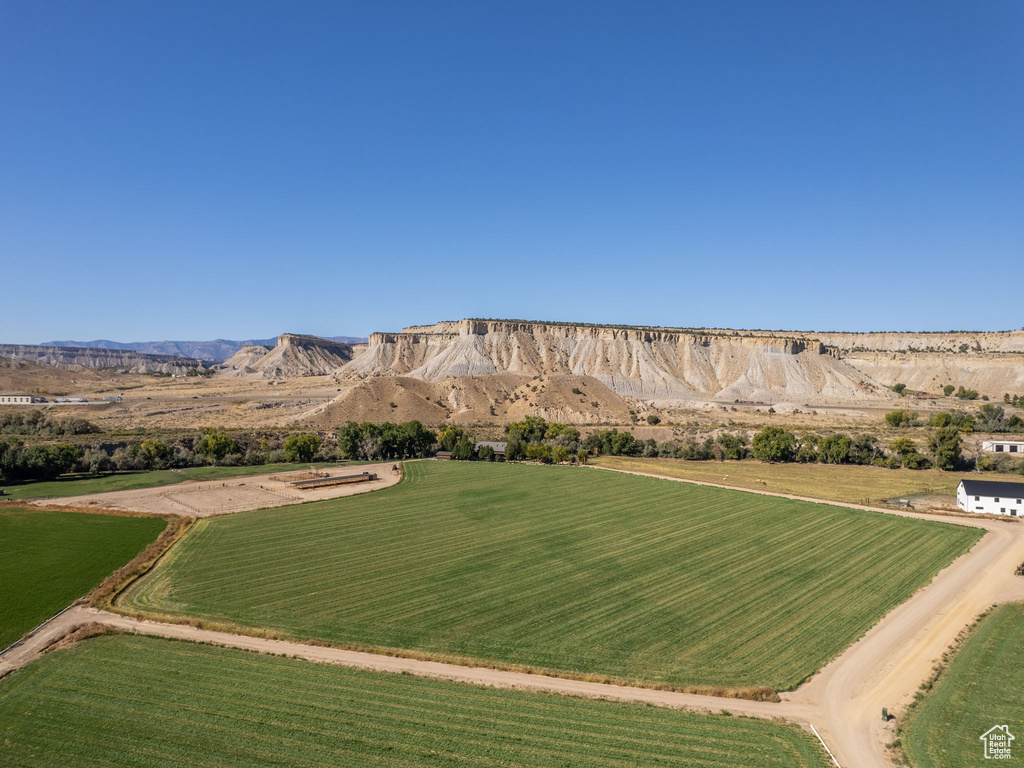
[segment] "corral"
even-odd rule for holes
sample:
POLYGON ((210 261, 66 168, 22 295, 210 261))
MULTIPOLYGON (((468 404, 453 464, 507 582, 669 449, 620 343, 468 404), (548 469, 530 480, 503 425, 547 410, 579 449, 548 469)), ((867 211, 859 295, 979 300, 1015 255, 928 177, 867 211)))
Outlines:
POLYGON ((303 505, 283 515, 275 510, 201 521, 172 554, 127 593, 124 605, 144 611, 225 621, 360 647, 410 649, 438 657, 460 657, 598 678, 617 678, 691 689, 768 687, 790 689, 827 662, 980 537, 978 530, 810 503, 584 469, 497 464, 411 462, 401 486, 361 498, 303 505))
POLYGON ((307 490, 332 487, 363 482, 370 482, 375 481, 379 478, 376 473, 364 472, 352 475, 336 475, 334 476, 326 474, 315 478, 295 480, 289 483, 289 487, 300 490, 307 490))

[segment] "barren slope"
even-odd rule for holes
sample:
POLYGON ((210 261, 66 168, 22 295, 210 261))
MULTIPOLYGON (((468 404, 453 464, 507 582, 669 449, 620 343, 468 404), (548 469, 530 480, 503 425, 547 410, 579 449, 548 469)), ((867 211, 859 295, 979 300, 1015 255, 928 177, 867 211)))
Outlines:
POLYGON ((222 374, 230 376, 247 376, 263 378, 282 378, 302 376, 315 376, 331 374, 353 359, 352 345, 316 337, 293 334, 284 334, 278 338, 277 345, 272 348, 254 345, 244 347, 218 369, 222 374))
POLYGON ((491 422, 500 423, 519 420, 530 414, 565 423, 588 424, 605 422, 622 423, 629 421, 630 403, 594 378, 571 375, 551 375, 540 377, 507 373, 482 376, 458 376, 435 382, 401 376, 380 376, 368 378, 350 387, 326 406, 316 408, 307 415, 306 423, 328 428, 349 421, 401 421, 416 419, 426 424, 491 422))
POLYGON ((367 351, 341 371, 341 376, 360 379, 372 375, 398 375, 430 381, 500 373, 514 373, 532 376, 555 374, 593 377, 618 394, 653 401, 678 402, 743 399, 771 396, 777 399, 837 401, 888 397, 882 387, 840 359, 820 342, 772 336, 709 334, 699 332, 554 325, 508 321, 465 321, 439 324, 433 327, 409 329, 399 334, 372 334, 367 351))

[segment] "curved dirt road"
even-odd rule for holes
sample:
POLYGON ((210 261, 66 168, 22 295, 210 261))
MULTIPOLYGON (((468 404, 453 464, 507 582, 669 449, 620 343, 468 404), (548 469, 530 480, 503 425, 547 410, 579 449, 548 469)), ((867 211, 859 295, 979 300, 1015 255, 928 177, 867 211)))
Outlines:
POLYGON ((1024 599, 1024 579, 1013 575, 1015 567, 1024 561, 1024 525, 985 520, 896 512, 849 504, 837 505, 984 528, 989 532, 971 550, 938 574, 932 582, 891 612, 859 640, 794 692, 783 694, 781 703, 756 702, 599 683, 337 649, 138 619, 77 605, 52 620, 0 657, 0 677, 32 660, 55 640, 82 624, 97 623, 123 631, 204 642, 388 672, 403 672, 482 685, 547 691, 563 694, 630 701, 713 712, 725 711, 762 718, 783 718, 806 726, 813 723, 844 768, 887 768, 890 764, 885 744, 892 738, 881 721, 881 707, 900 713, 958 633, 994 602, 1024 599))

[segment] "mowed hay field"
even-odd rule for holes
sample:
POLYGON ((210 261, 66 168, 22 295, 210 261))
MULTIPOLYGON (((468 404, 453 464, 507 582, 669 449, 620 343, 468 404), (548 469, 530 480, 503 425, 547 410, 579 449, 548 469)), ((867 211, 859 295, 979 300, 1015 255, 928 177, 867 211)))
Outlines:
MULTIPOLYGON (((601 456, 589 460, 594 466, 646 473, 758 491, 766 491, 847 503, 870 504, 887 500, 931 494, 948 495, 948 506, 956 507, 956 489, 961 479, 979 479, 977 474, 925 470, 891 469, 867 466, 789 463, 781 464, 768 464, 753 460, 735 461, 691 461, 676 459, 649 459, 615 456, 601 456)), ((1010 482, 1021 482, 1021 476, 986 473, 983 479, 1010 482)))
POLYGON ((942 675, 938 683, 915 708, 901 730, 904 754, 914 768, 960 768, 985 764, 980 736, 996 725, 1006 725, 1017 740, 1012 747, 1013 759, 999 762, 1012 765, 1021 761, 1024 745, 1024 610, 1024 604, 1016 603, 998 607, 978 625, 955 656, 951 665, 942 675))
POLYGON ((27 511, 0 508, 0 650, 15 641, 26 632, 87 593, 107 576, 130 561, 159 535, 166 523, 161 519, 46 511, 27 511))
POLYGON ((838 653, 981 536, 976 529, 581 468, 482 463, 408 462, 400 484, 366 495, 202 520, 123 600, 125 606, 146 612, 223 620, 280 631, 289 636, 371 648, 411 649, 440 657, 460 657, 685 688, 695 686, 792 688, 838 653))
POLYGON ((46 656, 0 683, 0 741, 5 767, 129 765, 247 766, 262 765, 317 766, 568 766, 674 765, 695 768, 825 768, 825 757, 811 736, 792 726, 757 720, 693 714, 660 708, 497 689, 403 675, 372 672, 184 642, 132 636, 103 636, 46 656))

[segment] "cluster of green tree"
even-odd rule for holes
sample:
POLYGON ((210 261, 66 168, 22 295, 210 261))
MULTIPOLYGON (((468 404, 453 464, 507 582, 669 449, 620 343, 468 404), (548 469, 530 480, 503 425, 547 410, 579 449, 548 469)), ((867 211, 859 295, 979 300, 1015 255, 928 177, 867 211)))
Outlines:
POLYGON ((987 454, 978 458, 976 462, 976 468, 982 471, 986 471, 997 472, 1005 474, 1019 474, 1024 475, 1024 461, 1006 454, 987 454))
POLYGON ((833 464, 849 464, 872 465, 893 468, 924 469, 933 466, 946 470, 958 469, 963 463, 961 438, 956 427, 946 426, 936 430, 929 438, 927 449, 931 458, 920 451, 916 442, 908 437, 897 438, 888 445, 888 453, 878 445, 877 438, 866 433, 852 437, 842 434, 823 436, 808 434, 799 439, 790 431, 775 427, 766 427, 754 436, 751 445, 751 455, 758 460, 770 462, 817 462, 833 464))
MULTIPOLYGON (((580 431, 572 426, 556 422, 548 422, 541 417, 527 416, 524 420, 506 425, 506 460, 530 460, 545 463, 564 463, 572 460, 585 463, 588 452, 581 440, 580 431)), ((632 442, 633 438, 630 433, 621 433, 632 442)), ((484 458, 482 449, 480 458, 484 458)))
POLYGON ((23 442, 15 438, 0 438, 0 481, 9 482, 32 480, 51 480, 72 469, 82 457, 83 449, 65 444, 25 446, 23 442))
POLYGON ((751 441, 751 455, 756 459, 767 462, 788 462, 867 465, 876 463, 885 455, 874 435, 862 434, 853 437, 840 433, 823 436, 811 433, 798 437, 793 433, 780 427, 766 427, 756 434, 751 441))
POLYGON ((997 433, 1002 432, 1024 432, 1024 419, 1015 414, 1007 416, 1003 407, 992 404, 984 404, 979 407, 975 430, 981 432, 997 433))
POLYGON ((1015 394, 1013 395, 1006 393, 1003 398, 1004 403, 1019 409, 1024 409, 1024 395, 1019 395, 1015 394))
POLYGON ((971 414, 964 411, 955 410, 951 410, 947 412, 934 413, 929 419, 928 426, 935 427, 953 427, 962 432, 970 432, 974 431, 975 423, 975 417, 971 414))
MULTIPOLYGON (((17 439, 4 439, 0 444, 3 454, 0 478, 6 482, 51 479, 68 472, 99 474, 121 471, 157 470, 212 465, 231 466, 289 462, 331 461, 346 459, 387 460, 427 456, 435 445, 435 434, 416 420, 407 423, 359 424, 351 422, 338 430, 336 444, 328 444, 318 434, 306 433, 284 436, 251 434, 232 435, 217 429, 204 429, 198 435, 169 441, 161 438, 149 438, 117 447, 113 452, 96 447, 84 449, 65 445, 26 446, 17 439)), ((468 453, 472 457, 472 442, 468 453)))
POLYGON ((968 389, 961 385, 956 392, 956 398, 963 400, 977 400, 979 396, 978 390, 968 389))
POLYGON ((42 410, 36 410, 25 413, 12 413, 0 415, 0 434, 51 437, 77 435, 99 433, 99 428, 87 420, 75 417, 54 418, 47 415, 42 410))
MULTIPOLYGON (((1008 416, 1002 406, 986 403, 979 407, 977 416, 958 410, 935 413, 928 420, 927 425, 936 428, 952 427, 962 432, 969 432, 973 431, 995 433, 1024 431, 1024 418, 1014 414, 1008 416)), ((899 409, 885 414, 885 421, 887 425, 894 428, 912 427, 921 425, 917 412, 905 409, 899 409)))
POLYGON ((199 376, 204 377, 210 377, 214 375, 215 371, 211 368, 193 367, 194 368, 189 368, 186 375, 189 377, 195 377, 199 376))
POLYGON ((901 408, 886 414, 884 418, 887 425, 894 428, 901 428, 915 426, 918 424, 918 413, 911 410, 901 408))
POLYGON ((658 442, 652 439, 634 442, 632 454, 647 458, 675 458, 695 461, 718 460, 741 460, 749 455, 746 436, 742 434, 721 433, 715 437, 710 437, 700 440, 691 437, 684 441, 670 440, 658 442))
MULTIPOLYGON (((415 421, 396 423, 386 422, 379 424, 349 422, 337 431, 337 452, 339 458, 354 460, 391 460, 407 458, 423 458, 432 450, 438 436, 419 422, 415 421)), ((472 455, 472 444, 470 444, 470 455, 472 455)))

